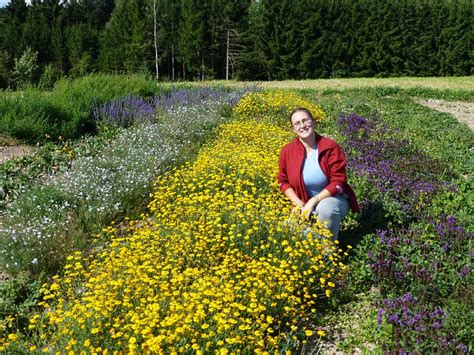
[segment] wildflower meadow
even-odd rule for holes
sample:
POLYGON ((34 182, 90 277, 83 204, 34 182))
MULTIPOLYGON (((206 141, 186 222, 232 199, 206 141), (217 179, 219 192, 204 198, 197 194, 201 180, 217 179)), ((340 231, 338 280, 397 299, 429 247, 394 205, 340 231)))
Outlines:
POLYGON ((422 110, 401 92, 390 98, 375 89, 324 92, 217 88, 207 88, 177 89, 151 96, 123 95, 90 107, 97 130, 96 143, 60 142, 54 156, 62 157, 55 170, 45 166, 51 150, 39 154, 37 166, 25 159, 4 167, 9 189, 0 222, 0 267, 8 275, 1 285, 0 350, 5 352, 82 353, 218 353, 323 353, 331 342, 342 351, 353 352, 355 348, 378 352, 471 352, 473 347, 469 311, 472 307, 472 184, 472 171, 462 155, 468 154, 474 135, 444 117, 447 139, 460 140, 447 154, 433 137, 408 134, 413 126, 437 115, 422 110), (276 179, 280 149, 293 138, 287 115, 294 107, 307 107, 313 112, 318 132, 336 139, 346 153, 349 179, 361 202, 362 214, 351 214, 344 220, 339 241, 334 242, 325 226, 293 213, 290 203, 279 190, 276 179), (23 178, 21 186, 13 184, 14 168, 20 166, 39 172, 40 178, 23 178), (346 323, 345 338, 336 343, 334 332, 346 323), (410 119, 406 126, 394 124, 394 116, 410 119), (363 293, 364 302, 357 303, 355 295, 363 293), (399 115, 401 104, 406 112, 399 115))

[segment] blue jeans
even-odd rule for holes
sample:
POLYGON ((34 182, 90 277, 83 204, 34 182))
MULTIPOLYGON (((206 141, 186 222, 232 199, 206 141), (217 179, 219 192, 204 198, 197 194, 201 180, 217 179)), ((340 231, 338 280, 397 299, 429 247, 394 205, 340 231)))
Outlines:
POLYGON ((325 198, 319 202, 315 209, 312 213, 313 213, 322 224, 327 223, 326 225, 333 235, 331 239, 333 240, 337 240, 340 227, 341 220, 346 216, 349 211, 349 200, 347 195, 343 194, 339 194, 332 197, 325 198))

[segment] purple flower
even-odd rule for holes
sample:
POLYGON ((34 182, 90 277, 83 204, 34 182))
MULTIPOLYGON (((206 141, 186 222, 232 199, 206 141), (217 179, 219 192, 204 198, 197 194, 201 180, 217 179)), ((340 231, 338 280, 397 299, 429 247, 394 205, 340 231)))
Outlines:
POLYGON ((443 246, 443 250, 446 252, 450 251, 449 250, 449 243, 446 242, 443 246))
POLYGON ((466 353, 468 352, 468 348, 465 344, 461 343, 459 343, 456 347, 457 350, 458 348, 461 352, 466 353))
POLYGON ((459 273, 459 274, 462 278, 466 277, 469 273, 470 271, 470 266, 468 265, 464 265, 461 269, 459 273))
POLYGON ((383 316, 385 314, 385 310, 381 308, 378 311, 377 316, 377 320, 378 324, 382 324, 383 316))

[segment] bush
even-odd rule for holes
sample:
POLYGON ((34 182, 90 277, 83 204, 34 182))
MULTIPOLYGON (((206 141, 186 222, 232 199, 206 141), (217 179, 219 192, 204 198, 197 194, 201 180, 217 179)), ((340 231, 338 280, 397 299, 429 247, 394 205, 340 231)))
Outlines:
POLYGON ((63 71, 53 64, 49 64, 47 65, 46 65, 42 74, 39 80, 38 87, 44 90, 49 90, 53 88, 55 83, 63 76, 63 71))
POLYGON ((29 46, 24 52, 20 58, 15 59, 15 63, 12 74, 12 81, 17 89, 23 89, 31 85, 36 81, 38 73, 39 68, 38 61, 38 52, 34 52, 29 46))
MULTIPOLYGON (((0 131, 30 143, 43 142, 47 134, 56 140, 60 135, 63 139, 77 138, 87 133, 95 132, 97 128, 93 116, 93 109, 94 105, 100 104, 112 99, 129 95, 150 96, 163 90, 157 87, 153 81, 142 75, 117 76, 109 75, 97 75, 93 74, 76 80, 62 79, 56 83, 53 90, 47 93, 37 89, 31 88, 21 93, 8 92, 0 97, 0 131)), ((45 83, 53 78, 55 74, 53 69, 47 71, 48 77, 44 77, 45 83)))

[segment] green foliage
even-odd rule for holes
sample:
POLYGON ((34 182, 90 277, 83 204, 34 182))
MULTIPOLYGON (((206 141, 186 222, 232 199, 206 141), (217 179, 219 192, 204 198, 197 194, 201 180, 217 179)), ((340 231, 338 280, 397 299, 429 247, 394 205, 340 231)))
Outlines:
POLYGON ((473 215, 474 207, 474 183, 473 174, 471 170, 468 178, 462 176, 458 179, 451 181, 456 185, 458 189, 454 191, 450 190, 446 191, 437 195, 433 200, 429 201, 430 206, 429 211, 433 216, 438 216, 442 214, 451 215, 456 215, 459 219, 462 225, 464 225, 474 233, 473 215))
POLYGON ((15 63, 12 74, 12 81, 18 89, 23 89, 30 85, 32 85, 36 79, 38 72, 39 67, 38 62, 38 52, 34 52, 29 46, 25 51, 19 59, 15 59, 15 63))
POLYGON ((21 94, 6 91, 0 98, 0 130, 6 134, 16 138, 31 142, 40 141, 44 134, 48 132, 52 133, 50 130, 50 124, 54 125, 53 121, 49 119, 51 111, 58 117, 62 116, 51 104, 47 98, 40 92, 33 89, 28 89, 21 94))
POLYGON ((40 289, 41 285, 40 278, 33 280, 31 278, 27 273, 20 273, 15 277, 8 278, 0 282, 0 313, 2 317, 0 321, 0 328, 4 327, 4 329, 23 329, 27 326, 30 314, 35 308, 37 303, 40 299, 40 289))
POLYGON ((9 65, 10 58, 8 52, 4 50, 0 50, 0 89, 8 87, 9 83, 10 72, 9 65))
POLYGON ((178 51, 179 56, 185 67, 183 71, 183 78, 186 78, 186 72, 190 73, 191 77, 189 79, 201 77, 203 68, 201 68, 203 59, 204 35, 204 10, 201 3, 195 0, 183 0, 181 3, 181 20, 182 30, 180 31, 178 51))
POLYGON ((55 83, 60 79, 63 75, 62 71, 56 66, 53 64, 48 64, 44 69, 44 70, 40 78, 38 83, 38 87, 45 90, 49 90, 53 88, 55 83))
POLYGON ((114 98, 131 94, 135 94, 149 97, 160 90, 152 80, 143 75, 132 75, 124 76, 96 74, 74 80, 68 79, 62 79, 56 82, 54 89, 50 92, 44 92, 37 89, 31 88, 21 93, 7 92, 0 96, 0 131, 13 137, 32 143, 44 141, 46 134, 55 139, 60 136, 66 139, 77 138, 86 133, 94 132, 96 128, 92 115, 93 106, 114 98))
POLYGON ((65 141, 61 139, 56 143, 49 141, 46 142, 39 147, 35 154, 24 156, 20 158, 10 160, 0 165, 0 189, 3 193, 0 197, 0 211, 19 196, 25 189, 37 183, 41 183, 49 175, 62 172, 68 170, 75 159, 84 156, 94 156, 101 152, 108 144, 117 132, 106 127, 102 127, 96 136, 86 136, 74 141, 65 141))
POLYGON ((101 69, 106 72, 139 72, 145 62, 146 64, 151 59, 145 55, 150 49, 150 39, 146 37, 147 33, 145 29, 145 18, 142 12, 146 7, 145 1, 142 0, 130 1, 121 0, 116 2, 116 5, 102 35, 100 43, 100 58, 99 58, 101 69))
POLYGON ((383 344, 391 344, 392 327, 389 325, 377 325, 377 311, 373 304, 373 299, 377 297, 377 291, 375 288, 370 290, 351 288, 342 288, 340 292, 335 292, 333 303, 329 309, 322 313, 317 322, 328 328, 328 339, 323 339, 323 347, 325 342, 335 343, 337 350, 347 354, 361 352, 364 354, 379 354, 383 353, 383 344))
POLYGON ((225 78, 227 61, 227 30, 233 34, 229 45, 231 77, 252 80, 311 78, 421 76, 460 76, 473 75, 474 59, 471 48, 473 7, 471 1, 401 1, 375 0, 351 1, 301 0, 257 1, 189 0, 173 1, 169 0, 37 1, 30 4, 17 0, 0 10, 0 51, 6 51, 9 58, 19 58, 26 48, 30 47, 37 53, 40 67, 53 63, 69 76, 76 77, 95 72, 155 72, 155 55, 158 62, 158 78, 191 80, 196 79, 225 78), (155 23, 157 54, 154 50, 155 23), (153 3, 158 11, 153 12, 153 3))
POLYGON ((93 103, 100 103, 118 97, 129 95, 151 96, 159 91, 159 87, 153 81, 150 77, 142 74, 116 75, 109 74, 92 74, 87 76, 71 80, 67 79, 63 79, 56 84, 52 94, 68 99, 79 101, 86 107, 91 108, 93 103))
POLYGON ((26 271, 35 276, 44 271, 48 274, 54 274, 63 263, 63 255, 71 251, 85 246, 85 241, 74 237, 78 231, 73 229, 75 225, 71 223, 72 218, 71 214, 67 213, 70 202, 65 194, 54 186, 40 185, 34 185, 25 190, 12 204, 13 209, 3 219, 3 227, 0 237, 0 247, 1 252, 0 259, 3 270, 15 275, 22 271, 26 271))

